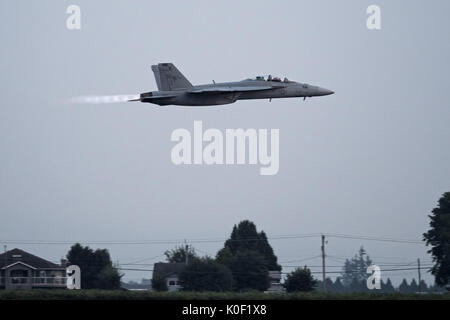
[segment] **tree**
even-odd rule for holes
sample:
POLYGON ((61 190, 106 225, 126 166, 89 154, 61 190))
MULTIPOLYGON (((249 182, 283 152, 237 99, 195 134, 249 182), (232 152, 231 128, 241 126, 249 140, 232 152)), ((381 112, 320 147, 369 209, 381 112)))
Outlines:
POLYGON ((81 284, 83 289, 87 289, 95 287, 96 276, 101 269, 102 268, 95 265, 95 261, 93 259, 94 254, 93 250, 88 247, 84 247, 77 243, 71 247, 66 257, 70 265, 78 265, 81 270, 81 284))
POLYGON ((410 292, 410 287, 406 279, 403 279, 403 280, 400 285, 398 289, 399 292, 402 293, 410 293, 411 291, 410 292))
POLYGON ((436 284, 430 285, 429 289, 428 287, 428 292, 444 292, 446 291, 444 287, 440 286, 435 283, 436 284))
POLYGON ((87 246, 85 248, 78 243, 71 247, 67 255, 67 259, 70 264, 79 266, 81 270, 81 286, 85 289, 120 289, 120 281, 122 276, 113 265, 109 253, 107 249, 101 249, 93 250, 87 246))
POLYGON ((426 241, 426 245, 432 248, 427 252, 432 254, 434 265, 431 270, 431 272, 435 277, 436 285, 444 286, 450 283, 450 192, 445 192, 438 202, 438 206, 432 210, 432 214, 429 216, 430 220, 430 228, 427 232, 423 234, 423 240, 426 241))
POLYGON ((117 269, 112 266, 108 265, 102 269, 98 275, 97 279, 97 283, 96 287, 103 289, 109 290, 118 289, 121 287, 121 277, 118 273, 117 269))
POLYGON ((194 248, 191 246, 178 246, 174 248, 176 249, 169 250, 165 252, 166 258, 169 263, 185 263, 186 261, 186 256, 187 254, 188 262, 191 262, 198 259, 198 257, 196 253, 194 248))
POLYGON ((413 278, 410 284, 410 292, 413 293, 417 293, 419 291, 419 287, 418 284, 414 278, 413 278))
POLYGON ((356 278, 353 278, 351 283, 346 287, 346 291, 349 292, 366 292, 370 290, 368 289, 365 281, 361 281, 356 278))
POLYGON ((419 286, 418 291, 421 292, 426 292, 428 291, 428 287, 427 283, 423 280, 421 280, 419 286))
POLYGON ((272 271, 281 271, 281 266, 277 262, 277 258, 274 254, 273 250, 268 241, 266 234, 262 231, 258 233, 255 224, 249 220, 245 220, 234 226, 230 238, 225 243, 224 248, 227 248, 233 255, 242 250, 246 250, 255 251, 262 255, 266 262, 266 267, 272 271))
POLYGON ((343 268, 342 277, 344 286, 351 287, 355 290, 360 287, 360 283, 364 283, 364 288, 366 287, 365 282, 368 276, 367 273, 367 268, 372 265, 372 261, 365 251, 362 245, 357 254, 353 258, 346 260, 343 268))
MULTIPOLYGON (((327 277, 325 280, 325 284, 327 292, 336 292, 335 289, 334 284, 331 278, 327 277)), ((323 281, 319 280, 316 280, 316 290, 319 292, 324 292, 323 287, 323 281)))
POLYGON ((313 291, 317 285, 317 281, 313 277, 310 270, 306 266, 303 268, 298 268, 289 274, 287 275, 284 286, 287 292, 295 292, 299 291, 304 292, 313 291))
POLYGON ((395 292, 395 288, 394 288, 390 279, 389 277, 386 282, 385 284, 381 279, 381 291, 384 293, 393 293, 395 292))
POLYGON ((340 277, 337 277, 333 285, 333 292, 340 293, 344 293, 345 291, 345 287, 343 285, 340 277))
MULTIPOLYGON (((334 284, 331 278, 327 277, 326 276, 325 283, 325 284, 327 291, 332 292, 334 292, 334 284)), ((316 282, 316 288, 317 286, 317 280, 316 282)), ((321 289, 323 290, 323 285, 321 289)))
POLYGON ((184 291, 231 291, 233 282, 233 278, 230 270, 225 266, 220 264, 213 259, 206 257, 204 258, 196 259, 184 268, 179 277, 180 283, 184 291))
POLYGON ((234 226, 229 239, 225 242, 224 247, 217 253, 216 260, 230 269, 235 280, 233 288, 236 290, 249 290, 251 289, 265 291, 269 286, 269 280, 268 271, 281 271, 281 267, 277 262, 277 258, 274 254, 273 250, 269 243, 266 235, 263 231, 258 232, 254 223, 247 220, 245 220, 234 226))
POLYGON ((168 291, 168 289, 166 281, 164 277, 153 277, 151 281, 151 285, 154 291, 168 291))
POLYGON ((218 253, 217 261, 230 269, 233 275, 233 289, 237 291, 257 290, 264 291, 269 287, 269 278, 266 260, 265 260, 263 256, 256 251, 242 249, 238 251, 233 255, 227 248, 218 253))

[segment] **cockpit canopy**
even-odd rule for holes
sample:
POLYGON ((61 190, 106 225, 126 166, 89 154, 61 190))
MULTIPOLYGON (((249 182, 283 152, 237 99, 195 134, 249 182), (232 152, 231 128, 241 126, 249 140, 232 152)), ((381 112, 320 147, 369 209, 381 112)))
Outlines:
POLYGON ((282 81, 280 77, 275 77, 271 75, 268 75, 267 80, 266 80, 264 76, 256 76, 255 78, 251 78, 243 80, 244 81, 267 81, 278 82, 283 82, 288 83, 289 82, 294 82, 285 77, 282 81))

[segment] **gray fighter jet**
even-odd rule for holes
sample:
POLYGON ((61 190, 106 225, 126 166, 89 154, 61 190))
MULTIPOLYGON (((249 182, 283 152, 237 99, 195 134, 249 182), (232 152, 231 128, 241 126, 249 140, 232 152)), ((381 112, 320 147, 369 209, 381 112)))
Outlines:
POLYGON ((266 80, 264 76, 258 76, 253 79, 247 79, 236 82, 214 83, 210 84, 193 86, 172 63, 161 63, 152 67, 158 88, 158 91, 154 91, 140 94, 140 98, 128 101, 138 101, 156 104, 161 106, 166 105, 199 106, 220 105, 233 103, 238 100, 255 99, 268 99, 281 98, 304 97, 323 96, 333 94, 333 91, 323 88, 303 83, 291 81, 286 78, 282 80, 277 77, 268 76, 266 80))

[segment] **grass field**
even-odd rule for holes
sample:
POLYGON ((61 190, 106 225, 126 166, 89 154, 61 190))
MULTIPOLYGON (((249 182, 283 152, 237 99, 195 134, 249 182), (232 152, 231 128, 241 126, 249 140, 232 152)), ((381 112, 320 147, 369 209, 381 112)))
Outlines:
POLYGON ((184 292, 174 292, 170 293, 166 292, 130 291, 81 290, 77 291, 65 290, 22 290, 8 291, 0 290, 0 300, 325 300, 329 299, 336 300, 436 300, 450 300, 450 293, 440 294, 401 294, 397 293, 391 294, 367 294, 363 293, 347 294, 324 294, 315 292, 311 293, 268 294, 257 292, 236 293, 184 292))

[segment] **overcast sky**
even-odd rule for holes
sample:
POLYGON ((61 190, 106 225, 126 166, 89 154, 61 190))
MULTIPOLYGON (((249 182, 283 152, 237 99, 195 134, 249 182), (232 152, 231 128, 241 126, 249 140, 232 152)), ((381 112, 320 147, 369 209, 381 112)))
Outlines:
MULTIPOLYGON (((428 215, 444 191, 450 191, 449 29, 450 1, 320 1, 60 1, 11 1, 0 1, 0 242, 20 240, 70 242, 166 240, 228 237, 234 224, 248 218, 271 237, 291 234, 332 233, 420 240, 428 227, 428 215), (173 62, 193 84, 240 80, 260 74, 271 74, 332 89, 336 94, 320 98, 240 101, 230 105, 198 108, 131 103, 88 105, 67 103, 70 98, 82 95, 133 94, 157 89, 150 66, 159 62, 173 62), (259 166, 174 166, 170 158, 172 130, 179 128, 193 129, 193 120, 202 120, 205 128, 280 129, 280 170, 276 176, 259 176, 259 166), (368 31, 366 9, 371 3, 381 6, 382 30, 368 31), (82 17, 81 31, 66 29, 67 7, 72 4, 80 5, 82 17)), ((431 260, 423 244, 329 238, 326 248, 329 266, 339 266, 363 245, 376 264, 409 263, 420 257, 425 264, 431 260)), ((320 255, 320 237, 270 240, 282 265, 310 265, 319 272, 320 258, 306 259, 320 255)), ((150 264, 163 259, 160 255, 175 244, 89 244, 93 247, 108 248, 115 262, 127 263, 154 257, 143 262, 150 264)), ((18 247, 50 260, 59 260, 69 250, 70 244, 9 244, 8 249, 18 247)), ((199 254, 215 255, 223 242, 193 243, 199 254)), ((411 279, 417 271, 382 272, 383 279, 391 276, 396 284, 404 277, 411 279)), ((125 279, 151 278, 151 272, 126 272, 125 279)))

